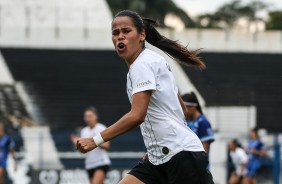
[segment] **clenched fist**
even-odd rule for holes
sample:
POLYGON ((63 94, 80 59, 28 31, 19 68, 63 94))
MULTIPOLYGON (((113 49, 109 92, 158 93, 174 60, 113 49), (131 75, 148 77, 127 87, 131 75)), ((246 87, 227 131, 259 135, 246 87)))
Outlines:
POLYGON ((96 148, 97 146, 94 141, 93 138, 79 138, 77 141, 76 146, 77 144, 77 151, 78 149, 81 153, 85 153, 90 151, 96 148))

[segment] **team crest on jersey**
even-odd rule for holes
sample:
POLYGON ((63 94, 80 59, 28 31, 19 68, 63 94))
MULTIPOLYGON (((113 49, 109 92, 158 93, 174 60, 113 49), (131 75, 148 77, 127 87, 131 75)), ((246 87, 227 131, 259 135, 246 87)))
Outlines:
POLYGON ((171 72, 171 68, 166 62, 167 69, 171 72))
POLYGON ((137 88, 141 88, 152 84, 153 83, 149 80, 147 81, 141 82, 137 84, 137 88))

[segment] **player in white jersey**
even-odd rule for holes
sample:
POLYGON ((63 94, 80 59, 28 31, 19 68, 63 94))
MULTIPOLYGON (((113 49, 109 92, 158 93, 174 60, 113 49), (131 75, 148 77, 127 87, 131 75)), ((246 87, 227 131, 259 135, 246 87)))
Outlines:
MULTIPOLYGON (((109 165, 111 164, 107 151, 110 146, 110 142, 105 142, 107 143, 102 144, 94 150, 90 151, 86 156, 85 161, 85 168, 88 172, 89 178, 91 184, 103 184, 105 177, 106 179, 106 174, 109 169, 109 165)), ((86 122, 87 126, 82 129, 80 135, 81 138, 93 137, 93 136, 97 135, 101 132, 107 128, 103 125, 104 124, 98 123, 98 116, 96 108, 92 107, 89 107, 85 109, 84 114, 84 121, 86 122)), ((76 144, 77 141, 79 137, 75 136, 72 136, 72 141, 76 144)))
POLYGON ((165 59, 155 52, 145 48, 145 40, 151 44, 159 48, 171 56, 177 61, 189 65, 193 65, 204 69, 204 63, 197 57, 195 52, 188 51, 186 47, 182 46, 176 42, 168 39, 161 35, 155 28, 155 21, 148 19, 142 19, 137 13, 127 10, 118 13, 115 17, 112 23, 112 41, 119 56, 125 60, 129 68, 127 76, 127 91, 129 99, 131 103, 131 110, 127 114, 114 124, 93 138, 79 139, 77 142, 77 146, 80 151, 84 153, 96 148, 99 145, 131 130, 140 125, 142 134, 148 153, 148 159, 142 161, 130 171, 128 175, 120 181, 120 184, 150 184, 154 183, 159 184, 180 184, 185 183, 198 184, 213 183, 211 175, 206 168, 208 164, 207 156, 202 145, 200 140, 194 132, 186 126, 184 114, 187 111, 181 98, 178 94, 178 90, 173 75, 169 66, 165 59))
POLYGON ((245 150, 239 146, 238 145, 238 141, 235 139, 230 142, 228 146, 229 148, 231 160, 235 167, 235 171, 231 176, 228 183, 231 184, 238 184, 242 182, 246 184, 245 177, 247 173, 247 168, 246 168, 248 161, 248 156, 245 150))

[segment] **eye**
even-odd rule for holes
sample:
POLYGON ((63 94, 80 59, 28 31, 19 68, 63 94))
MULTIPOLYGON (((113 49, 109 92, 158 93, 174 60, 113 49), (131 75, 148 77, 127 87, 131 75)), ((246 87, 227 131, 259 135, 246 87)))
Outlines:
POLYGON ((112 33, 112 35, 116 35, 115 36, 119 34, 119 31, 117 30, 113 30, 112 33))
POLYGON ((127 34, 128 33, 132 31, 129 29, 124 29, 124 31, 123 32, 127 34))

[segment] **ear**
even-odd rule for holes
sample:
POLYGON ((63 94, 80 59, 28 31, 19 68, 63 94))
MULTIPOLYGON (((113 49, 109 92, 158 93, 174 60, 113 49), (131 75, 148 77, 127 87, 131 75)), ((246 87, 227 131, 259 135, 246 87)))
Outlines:
POLYGON ((140 34, 140 42, 146 41, 145 40, 146 36, 145 31, 142 31, 140 34))

